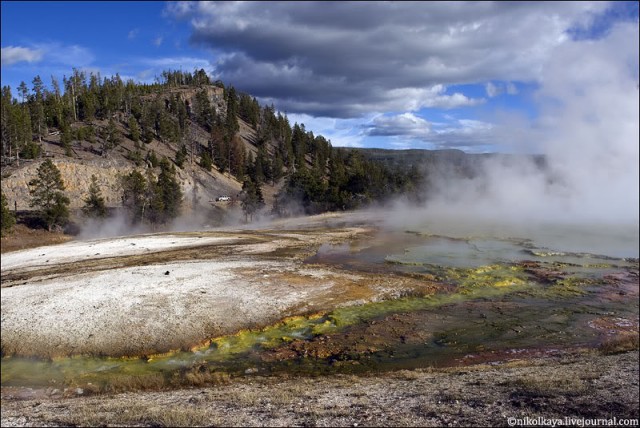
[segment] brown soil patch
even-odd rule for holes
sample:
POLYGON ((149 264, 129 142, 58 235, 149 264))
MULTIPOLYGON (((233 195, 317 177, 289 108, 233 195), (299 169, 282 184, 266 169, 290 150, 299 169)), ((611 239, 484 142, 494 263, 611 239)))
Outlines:
POLYGON ((43 246, 59 244, 72 240, 73 236, 58 232, 51 232, 41 229, 33 229, 21 224, 16 224, 13 229, 13 232, 7 236, 1 238, 0 243, 0 252, 4 253, 43 246))
POLYGON ((371 320, 351 327, 342 332, 334 334, 319 335, 310 340, 295 340, 285 346, 267 351, 260 357, 266 362, 307 358, 328 360, 331 364, 343 361, 353 362, 366 358, 370 355, 386 351, 390 352, 399 345, 424 343, 432 338, 432 334, 428 329, 417 326, 411 319, 414 314, 394 314, 379 320, 371 320))

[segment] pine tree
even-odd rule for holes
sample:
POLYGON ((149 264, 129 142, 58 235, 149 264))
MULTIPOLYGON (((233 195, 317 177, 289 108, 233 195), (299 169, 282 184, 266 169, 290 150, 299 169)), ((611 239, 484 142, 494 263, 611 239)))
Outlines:
POLYGON ((221 173, 226 172, 229 166, 228 163, 228 158, 227 154, 228 150, 227 146, 228 142, 221 124, 216 124, 211 133, 210 148, 214 163, 221 173))
POLYGON ((0 120, 1 126, 0 131, 0 135, 2 147, 2 155, 11 157, 15 146, 15 124, 12 119, 13 117, 13 98, 11 92, 11 88, 8 86, 3 86, 2 88, 0 120))
POLYGON ((29 182, 31 198, 30 206, 38 209, 41 217, 46 223, 50 232, 54 226, 64 226, 67 222, 69 218, 69 211, 68 207, 70 202, 69 198, 64 195, 65 188, 60 171, 49 158, 40 165, 37 171, 37 177, 29 182))
POLYGON ((273 187, 283 176, 283 170, 284 166, 281 155, 280 155, 279 151, 276 151, 273 161, 271 173, 272 185, 273 187))
POLYGON ((140 123, 142 131, 142 139, 144 143, 148 144, 152 142, 155 136, 154 131, 155 122, 154 115, 152 111, 151 107, 145 104, 142 110, 140 119, 140 123))
POLYGON ((182 145, 180 149, 176 152, 175 160, 175 164, 179 167, 182 168, 187 157, 188 153, 185 145, 182 145))
POLYGON ((33 79, 33 89, 34 95, 32 113, 32 120, 33 130, 37 135, 40 143, 42 141, 42 136, 46 134, 46 123, 44 105, 44 85, 39 75, 33 79))
POLYGON ((140 139, 141 130, 135 117, 131 116, 129 119, 129 126, 130 136, 131 140, 135 142, 136 146, 140 139))
POLYGON ((158 160, 154 150, 149 151, 147 153, 147 160, 153 168, 157 167, 158 165, 158 160))
POLYGON ((178 94, 176 94, 175 97, 176 110, 176 114, 178 118, 178 122, 180 129, 181 134, 184 133, 185 128, 186 130, 188 114, 185 103, 181 100, 178 94))
POLYGON ((229 170, 238 180, 242 180, 245 174, 246 149, 244 145, 239 136, 235 135, 229 144, 229 170))
POLYGON ((263 148, 258 150, 253 167, 253 172, 254 174, 253 181, 259 185, 264 182, 267 175, 269 175, 265 173, 266 167, 266 161, 263 148))
POLYGON ((45 115, 47 119, 47 125, 56 127, 60 128, 63 122, 63 111, 61 101, 61 92, 59 83, 57 79, 52 76, 52 85, 53 91, 47 95, 46 100, 46 108, 45 115))
POLYGON ((160 138, 163 142, 178 142, 180 138, 180 130, 179 126, 170 116, 167 112, 163 110, 159 110, 157 118, 157 124, 158 134, 160 138))
MULTIPOLYGON (((25 148, 29 148, 28 147, 32 141, 31 119, 25 103, 22 108, 13 109, 17 116, 16 116, 18 131, 18 149, 15 153, 18 155, 18 159, 25 156, 25 148)), ((19 165, 19 159, 18 162, 19 165)))
POLYGON ((232 85, 225 93, 226 96, 227 106, 225 127, 227 134, 231 139, 239 130, 239 125, 237 116, 238 112, 238 104, 236 92, 232 85))
POLYGON ((146 210, 148 203, 146 197, 147 187, 147 183, 144 176, 139 171, 135 170, 127 175, 121 177, 120 182, 123 190, 122 197, 122 205, 129 213, 133 224, 139 223, 144 219, 146 210))
POLYGON ((194 111, 194 116, 196 123, 205 128, 209 133, 213 128, 214 116, 212 107, 205 89, 201 89, 203 90, 196 92, 194 111))
POLYGON ((153 176, 152 172, 148 169, 147 174, 147 187, 146 198, 148 202, 148 208, 146 212, 145 218, 150 224, 154 225, 159 224, 164 222, 165 205, 162 191, 158 183, 153 176))
POLYGON ((122 140, 121 134, 116 125, 115 121, 111 118, 108 123, 107 127, 104 132, 103 143, 103 148, 102 152, 105 156, 107 152, 118 145, 119 145, 122 140))
POLYGON ((8 202, 4 194, 5 193, 1 193, 1 221, 0 236, 4 236, 8 233, 10 233, 15 223, 15 216, 11 211, 8 206, 8 202))
POLYGON ((71 149, 72 139, 73 141, 72 130, 68 125, 64 125, 60 137, 60 141, 62 146, 65 150, 65 155, 70 157, 74 155, 71 149))
POLYGON ((167 158, 163 157, 159 162, 160 172, 158 176, 157 185, 155 190, 162 203, 162 212, 160 216, 160 222, 165 223, 175 218, 179 215, 183 195, 179 184, 177 180, 175 167, 171 165, 167 158))
POLYGON ((242 208, 245 215, 245 221, 253 221, 253 217, 259 210, 265 206, 262 192, 259 185, 249 178, 247 178, 243 184, 244 199, 242 201, 242 208))
POLYGON ((200 165, 202 167, 208 171, 211 171, 212 165, 212 160, 208 150, 203 150, 201 154, 200 165))
POLYGON ((107 213, 104 197, 101 194, 101 190, 97 182, 97 179, 95 175, 91 175, 91 183, 89 187, 89 193, 88 197, 84 200, 85 204, 82 210, 85 216, 95 218, 102 218, 106 217, 107 213))
POLYGON ((28 94, 28 88, 25 82, 21 81, 20 85, 18 87, 18 92, 22 99, 20 103, 24 105, 26 103, 28 94))

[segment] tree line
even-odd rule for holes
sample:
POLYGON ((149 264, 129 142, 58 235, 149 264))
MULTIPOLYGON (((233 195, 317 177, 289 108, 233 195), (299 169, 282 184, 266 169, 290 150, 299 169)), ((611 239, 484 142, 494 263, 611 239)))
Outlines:
POLYGON ((36 75, 30 89, 24 81, 19 85, 16 99, 8 86, 2 87, 2 156, 15 160, 42 157, 41 142, 52 128, 60 133, 60 142, 70 156, 73 141, 88 141, 98 154, 105 155, 120 144, 125 136, 132 140, 135 146, 126 156, 138 166, 147 166, 147 173, 135 172, 123 179, 123 205, 140 221, 165 222, 178 211, 170 197, 177 189, 165 189, 175 178, 175 166, 182 168, 187 159, 195 159, 200 167, 232 176, 243 185, 243 210, 248 220, 264 207, 262 188, 267 185, 273 186, 284 179, 284 185, 277 195, 273 213, 280 215, 291 215, 294 204, 304 213, 351 209, 401 193, 412 193, 419 187, 422 177, 416 169, 393 169, 366 159, 359 153, 334 149, 326 138, 306 130, 304 124, 290 124, 288 118, 272 106, 261 106, 256 99, 218 81, 212 82, 204 70, 163 72, 154 84, 140 84, 131 80, 124 82, 118 75, 102 78, 99 73, 87 73, 74 68, 70 77, 63 77, 62 85, 52 76, 50 88, 36 75), (153 151, 145 150, 143 146, 156 140, 176 148, 175 159, 159 160, 153 151), (239 119, 253 129, 255 151, 248 151, 241 137, 239 119), (174 88, 186 88, 196 90, 194 99, 186 100, 174 88), (209 88, 220 88, 223 94, 223 102, 215 103, 210 94, 209 88), (204 132, 208 137, 206 145, 194 134, 204 132), (160 169, 156 177, 148 169, 160 169))

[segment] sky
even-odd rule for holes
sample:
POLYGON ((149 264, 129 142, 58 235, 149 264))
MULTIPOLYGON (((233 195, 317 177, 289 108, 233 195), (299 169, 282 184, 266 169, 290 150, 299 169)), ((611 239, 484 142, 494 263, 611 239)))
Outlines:
POLYGON ((14 89, 24 80, 29 85, 37 74, 51 87, 51 75, 60 80, 75 68, 108 76, 119 73, 121 78, 150 83, 166 69, 205 69, 214 80, 219 79, 288 115, 291 123, 304 123, 306 129, 329 138, 334 146, 439 149, 459 149, 467 152, 538 153, 549 150, 549 131, 559 105, 572 106, 578 92, 596 94, 614 78, 635 82, 636 93, 638 78, 638 2, 211 2, 1 2, 2 84, 14 89), (602 67, 602 58, 617 62, 613 68, 602 67), (562 71, 572 69, 578 85, 562 71), (556 75, 568 77, 560 82, 556 75))

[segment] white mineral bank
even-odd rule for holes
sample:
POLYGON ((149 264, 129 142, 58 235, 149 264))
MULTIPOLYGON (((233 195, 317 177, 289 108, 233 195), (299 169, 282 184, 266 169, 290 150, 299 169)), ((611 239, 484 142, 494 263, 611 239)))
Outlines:
POLYGON ((50 279, 3 289, 2 294, 2 340, 46 343, 66 349, 74 349, 76 353, 87 353, 97 349, 105 353, 112 349, 124 349, 129 342, 132 350, 143 348, 162 348, 164 342, 178 343, 207 338, 209 335, 244 327, 247 322, 258 322, 274 317, 291 306, 304 301, 320 290, 283 290, 282 285, 266 280, 252 280, 239 273, 247 271, 277 272, 287 268, 286 264, 269 262, 226 262, 198 261, 134 267, 81 274, 63 278, 50 279))
POLYGON ((17 268, 44 266, 71 262, 94 258, 100 258, 131 255, 177 248, 218 243, 229 243, 233 238, 219 237, 207 237, 168 235, 149 235, 82 241, 75 241, 59 245, 47 246, 2 254, 1 267, 2 271, 17 268))

